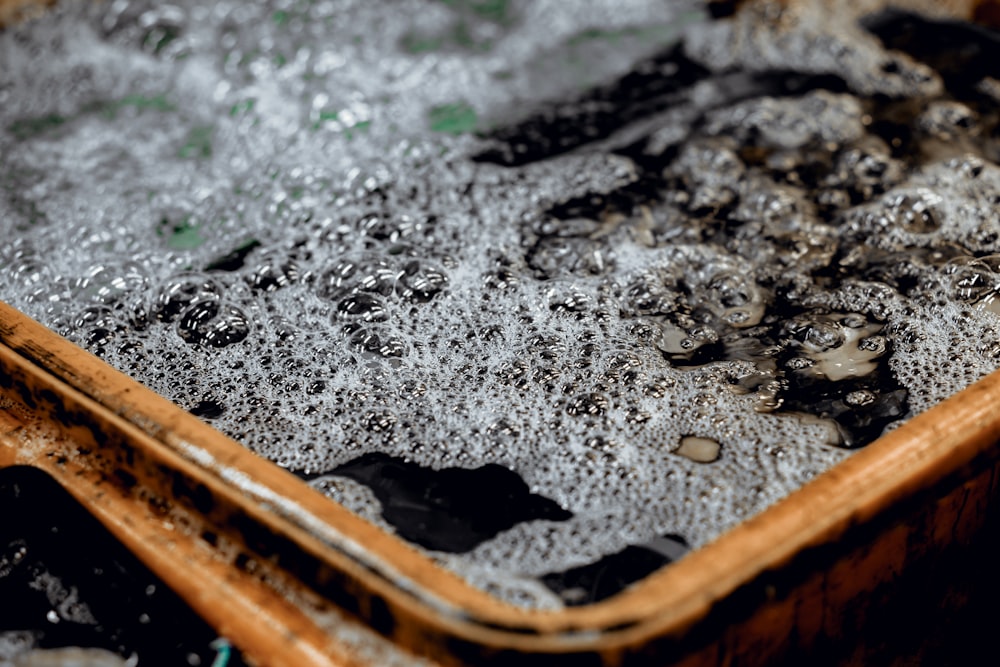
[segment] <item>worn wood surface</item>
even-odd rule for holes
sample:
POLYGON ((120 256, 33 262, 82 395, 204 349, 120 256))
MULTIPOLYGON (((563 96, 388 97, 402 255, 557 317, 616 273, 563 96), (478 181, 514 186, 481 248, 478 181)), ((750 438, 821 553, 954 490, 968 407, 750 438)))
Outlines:
POLYGON ((0 0, 0 27, 13 24, 39 15, 45 11, 45 8, 53 4, 54 0, 0 0))

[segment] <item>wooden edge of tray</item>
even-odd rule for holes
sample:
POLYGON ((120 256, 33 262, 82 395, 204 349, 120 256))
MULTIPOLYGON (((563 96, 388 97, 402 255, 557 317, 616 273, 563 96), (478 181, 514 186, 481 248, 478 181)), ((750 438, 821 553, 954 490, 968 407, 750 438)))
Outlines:
MULTIPOLYGON (((257 565, 237 543, 221 542, 226 536, 217 534, 210 546, 203 537, 215 528, 192 511, 156 504, 148 494, 141 500, 88 466, 87 456, 73 456, 81 441, 72 438, 60 439, 59 434, 30 412, 8 402, 0 404, 0 467, 28 465, 48 473, 108 529, 110 533, 224 638, 239 648, 252 665, 279 667, 363 667, 371 665, 325 630, 321 617, 336 617, 337 610, 273 568, 257 565)), ((0 346, 0 358, 9 351, 0 346)), ((351 623, 351 619, 341 617, 340 623, 351 623)), ((0 389, 0 400, 8 398, 0 389)), ((6 372, 5 359, 0 366, 6 372)))
POLYGON ((54 4, 56 0, 0 0, 0 29, 14 24, 19 23, 44 14, 50 6, 54 4))
MULTIPOLYGON (((126 496, 144 495, 133 487, 150 487, 143 503, 180 502, 221 531, 237 531, 239 540, 286 570, 402 645, 447 661, 452 654, 490 656, 560 653, 582 657, 599 653, 608 661, 639 651, 655 637, 680 641, 710 615, 714 606, 765 573, 778 570, 806 549, 839 542, 850 528, 870 522, 890 508, 973 468, 980 470, 992 466, 1000 433, 1000 374, 994 374, 898 428, 764 512, 619 595, 592 605, 554 612, 522 610, 500 602, 443 569, 399 539, 357 517, 271 463, 256 456, 191 415, 8 306, 0 305, 3 383, 30 409, 43 411, 69 431, 77 446, 72 455, 27 448, 13 457, 17 462, 38 464, 62 480, 96 474, 95 486, 106 496, 110 487, 124 488, 126 496)), ((136 523, 136 515, 102 516, 105 521, 136 523)), ((171 581, 185 575, 183 562, 171 581)))

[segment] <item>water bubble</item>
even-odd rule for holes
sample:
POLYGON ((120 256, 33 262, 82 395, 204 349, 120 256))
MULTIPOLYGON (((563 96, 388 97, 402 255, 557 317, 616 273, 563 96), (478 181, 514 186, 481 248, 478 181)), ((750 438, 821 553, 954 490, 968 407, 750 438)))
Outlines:
MULTIPOLYGON (((788 388, 788 383, 783 379, 771 379, 760 386, 757 391, 757 400, 754 406, 755 411, 761 413, 771 413, 780 409, 784 403, 783 394, 788 388)), ((798 368, 806 368, 812 365, 811 361, 805 365, 798 368)))
POLYGON ((865 376, 876 370, 877 360, 885 354, 887 346, 884 337, 876 335, 882 329, 882 325, 871 323, 858 327, 860 314, 831 314, 807 314, 796 317, 785 325, 784 330, 791 337, 787 342, 789 349, 794 350, 796 356, 810 360, 810 364, 796 364, 794 371, 812 376, 819 376, 835 382, 849 378, 865 376))
POLYGON ((369 327, 364 327, 352 332, 349 339, 351 344, 356 350, 386 358, 397 358, 405 356, 407 352, 407 345, 401 338, 394 336, 384 329, 369 327))
POLYGON ((333 266, 322 273, 317 282, 316 288, 319 295, 329 299, 333 298, 341 293, 342 289, 358 270, 358 262, 350 260, 343 260, 338 262, 333 266))
POLYGON ((298 266, 295 261, 277 254, 270 254, 260 258, 256 261, 247 278, 248 283, 254 290, 273 291, 290 285, 299 281, 300 275, 298 266))
POLYGON ((877 398, 877 394, 870 390, 857 390, 849 393, 845 395, 844 399, 847 404, 854 407, 860 407, 872 404, 877 398))
POLYGON ((889 197, 886 201, 890 221, 905 231, 918 234, 923 234, 935 231, 941 227, 941 214, 937 211, 942 201, 941 197, 925 189, 909 193, 903 193, 889 197))
POLYGON ((718 401, 717 397, 713 394, 709 393, 698 393, 693 397, 692 402, 694 405, 701 406, 715 405, 718 401))
POLYGON ((955 101, 948 101, 939 100, 929 103, 923 112, 917 117, 915 125, 923 133, 938 140, 950 142, 955 141, 963 134, 977 134, 979 129, 979 121, 975 112, 965 104, 955 101))
POLYGON ((317 292, 320 296, 337 301, 347 291, 362 291, 386 297, 392 294, 396 288, 403 271, 397 268, 392 261, 376 254, 367 254, 356 257, 341 259, 322 272, 317 282, 317 292))
POLYGON ((863 315, 859 313, 848 313, 839 321, 842 325, 852 329, 860 329, 868 324, 867 318, 863 315))
POLYGON ((395 217, 385 214, 372 213, 361 218, 357 223, 357 227, 363 234, 380 241, 397 242, 418 232, 422 229, 422 224, 405 214, 395 217))
POLYGON ((993 265, 987 260, 968 257, 958 257, 947 262, 943 268, 943 273, 947 276, 952 297, 967 303, 976 303, 981 301, 997 289, 1000 285, 1000 279, 993 265))
POLYGON ((629 424, 644 424, 654 417, 650 412, 649 412, 633 405, 625 410, 625 422, 629 424))
POLYGON ((428 302, 448 285, 448 279, 444 271, 424 261, 412 260, 403 267, 399 281, 396 286, 396 290, 403 299, 419 302, 428 302))
POLYGON ((207 276, 196 273, 187 273, 178 275, 163 283, 155 293, 150 309, 151 315, 156 319, 163 322, 172 322, 189 308, 200 303, 218 301, 221 297, 223 291, 219 284, 207 276))
POLYGON ((676 279, 668 273, 662 272, 646 272, 636 277, 627 287, 624 294, 622 306, 628 315, 661 315, 668 314, 676 310, 681 296, 676 279))
POLYGON ((666 354, 669 359, 676 361, 691 359, 693 354, 704 346, 716 343, 719 339, 719 333, 714 329, 707 326, 693 326, 689 329, 685 329, 671 323, 666 322, 659 324, 655 343, 656 347, 666 354))
POLYGON ((516 285, 521 281, 520 277, 512 268, 506 267, 501 267, 484 273, 481 278, 483 286, 488 291, 503 291, 516 285))
POLYGON ((396 287, 402 272, 394 267, 387 261, 379 259, 361 266, 355 278, 355 283, 358 289, 384 296, 390 295, 396 287))
POLYGON ((245 313, 234 305, 214 300, 194 302, 187 308, 177 324, 177 333, 186 342, 193 345, 203 344, 213 347, 223 347, 243 341, 251 332, 251 324, 245 313))
POLYGON ((427 386, 422 382, 415 380, 406 380, 399 386, 398 393, 399 397, 404 400, 413 400, 421 397, 427 393, 427 386))
POLYGON ((95 264, 87 270, 83 277, 78 280, 76 287, 81 293, 81 298, 103 304, 115 304, 130 295, 141 293, 147 286, 148 280, 145 270, 136 261, 110 264, 95 264))
POLYGON ((524 388, 528 384, 530 368, 526 361, 522 359, 517 359, 504 363, 496 372, 496 376, 506 385, 518 388, 524 388))
POLYGON ((733 150, 720 143, 686 143, 676 161, 667 169, 667 174, 680 176, 687 186, 690 196, 688 207, 691 211, 717 210, 732 203, 736 199, 740 183, 745 171, 744 164, 733 150))
POLYGON ((188 410, 195 416, 205 419, 215 419, 223 415, 226 410, 226 406, 217 399, 213 397, 204 397, 188 410))
POLYGON ((608 267, 609 258, 607 251, 597 242, 583 238, 543 237, 527 253, 525 262, 542 278, 551 278, 575 274, 596 275, 603 274, 608 267))
POLYGON ((588 393, 575 396, 569 402, 566 407, 566 412, 573 416, 597 416, 605 414, 610 406, 607 397, 599 393, 588 393))
POLYGON ((887 350, 887 339, 883 336, 876 335, 860 339, 858 342, 858 346, 859 350, 873 354, 875 356, 882 356, 887 350))
POLYGON ((789 188, 775 186, 765 182, 752 185, 744 185, 744 192, 738 205, 730 216, 735 220, 762 222, 766 228, 774 228, 789 227, 797 220, 803 217, 805 205, 796 192, 789 188))
POLYGON ((661 377, 655 379, 644 387, 644 393, 648 396, 659 399, 664 398, 677 383, 673 378, 661 377))
POLYGON ((716 314, 730 326, 741 328, 758 325, 765 312, 765 301, 763 293, 752 279, 744 275, 727 272, 721 272, 714 275, 708 282, 706 293, 706 302, 721 307, 716 314))
POLYGON ((762 97, 713 113, 708 123, 707 132, 714 135, 724 134, 737 139, 741 144, 770 149, 800 149, 810 147, 833 149, 840 145, 854 141, 863 136, 862 108, 858 99, 850 95, 833 93, 823 89, 812 91, 801 97, 785 98, 762 97))
POLYGON ((388 320, 388 315, 385 302, 381 297, 375 294, 350 290, 337 300, 335 317, 341 320, 367 322, 382 322, 388 320))
POLYGON ((539 236, 580 237, 589 237, 602 228, 602 223, 593 218, 576 216, 563 218, 554 216, 545 216, 540 218, 531 225, 532 231, 539 236))
POLYGON ((840 347, 845 341, 846 337, 841 328, 834 323, 821 321, 805 324, 804 335, 802 335, 802 340, 809 349, 816 351, 821 352, 840 347))
POLYGON ((528 339, 527 344, 527 349, 534 355, 541 359, 551 361, 560 360, 564 358, 568 350, 566 343, 560 338, 556 336, 550 336, 538 334, 528 339))
POLYGON ((841 188, 848 200, 835 203, 836 208, 844 208, 851 203, 851 193, 857 201, 867 201, 896 185, 904 178, 904 168, 902 163, 892 157, 890 149, 882 139, 870 136, 858 144, 847 148, 838 153, 833 166, 822 182, 826 187, 841 188))
POLYGON ((362 416, 362 424, 364 428, 370 432, 381 433, 391 431, 398 421, 394 414, 387 412, 377 412, 371 411, 362 416))
POLYGON ((559 313, 582 313, 592 309, 594 300, 588 293, 574 284, 569 284, 549 288, 546 293, 550 310, 559 313))
POLYGON ((816 363, 814 359, 803 357, 792 357, 785 363, 785 367, 791 370, 802 370, 811 367, 816 363))

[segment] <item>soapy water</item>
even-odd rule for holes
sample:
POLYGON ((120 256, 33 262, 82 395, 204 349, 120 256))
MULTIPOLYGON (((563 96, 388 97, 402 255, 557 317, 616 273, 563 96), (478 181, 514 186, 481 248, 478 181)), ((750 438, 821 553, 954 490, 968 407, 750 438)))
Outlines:
POLYGON ((717 23, 683 2, 595 2, 574 13, 558 2, 400 2, 394 9, 344 2, 66 5, 50 16, 0 35, 0 293, 10 302, 371 521, 426 548, 435 560, 510 603, 547 609, 602 599, 755 514, 893 427, 996 368, 1000 357, 996 201, 1000 200, 996 83, 986 71, 958 81, 925 39, 885 46, 896 24, 917 35, 927 21, 904 13, 867 19, 817 3, 761 3, 717 23))

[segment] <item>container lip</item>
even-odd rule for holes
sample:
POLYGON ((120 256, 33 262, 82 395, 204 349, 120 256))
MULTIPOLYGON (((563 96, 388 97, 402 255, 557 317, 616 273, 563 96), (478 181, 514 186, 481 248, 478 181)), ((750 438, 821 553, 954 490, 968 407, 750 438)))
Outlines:
POLYGON ((896 429, 714 541, 606 601, 558 611, 526 610, 503 603, 439 566, 398 538, 363 520, 272 463, 261 458, 168 401, 0 301, 0 365, 16 364, 57 390, 76 395, 136 438, 136 446, 156 450, 153 455, 206 481, 304 550, 317 555, 334 570, 346 567, 344 556, 354 563, 351 573, 362 587, 409 613, 431 634, 491 645, 562 651, 593 650, 614 645, 635 646, 655 637, 681 637, 708 615, 714 605, 764 573, 782 568, 804 549, 836 543, 850 527, 868 523, 893 506, 931 488, 976 462, 999 457, 994 445, 1000 438, 1000 372, 994 373, 896 429))

